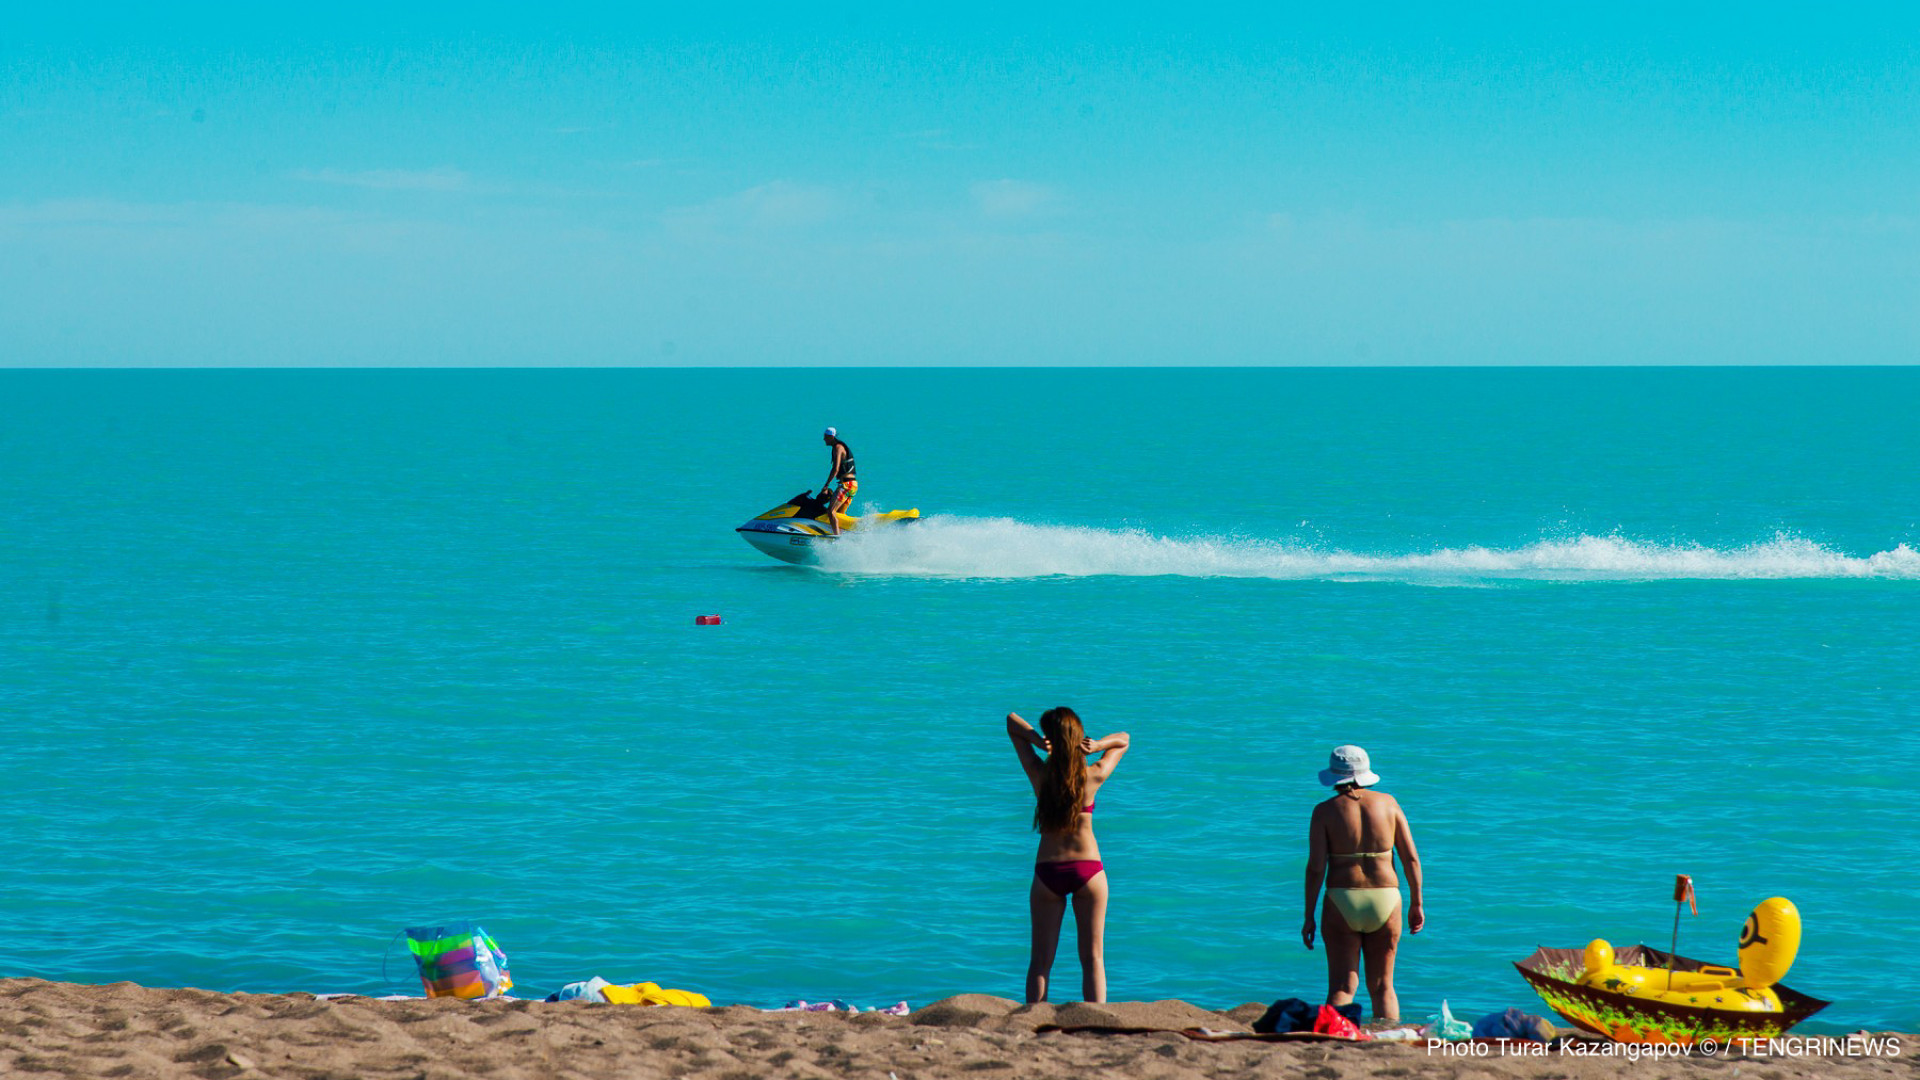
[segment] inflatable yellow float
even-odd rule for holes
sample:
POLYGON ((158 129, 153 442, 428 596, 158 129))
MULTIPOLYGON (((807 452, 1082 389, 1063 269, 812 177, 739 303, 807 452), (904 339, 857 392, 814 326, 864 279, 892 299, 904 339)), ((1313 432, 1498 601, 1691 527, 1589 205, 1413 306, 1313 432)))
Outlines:
POLYGON ((1792 902, 1776 896, 1762 902, 1748 916, 1740 932, 1737 967, 1718 966, 1633 944, 1617 951, 1607 940, 1592 940, 1584 950, 1542 947, 1515 967, 1547 1004, 1577 1027, 1622 1042, 1691 1044, 1703 1039, 1777 1037, 1829 1004, 1781 984, 1799 952, 1802 931, 1800 915, 1792 902))
POLYGON ((1784 977, 1796 958, 1801 938, 1801 921, 1795 906, 1785 898, 1774 897, 1760 903, 1747 918, 1741 932, 1738 954, 1739 969, 1703 964, 1698 970, 1682 971, 1617 964, 1613 946, 1603 939, 1595 939, 1585 948, 1585 969, 1579 985, 1668 1004, 1759 1012, 1780 1012, 1783 1005, 1772 987, 1784 977))

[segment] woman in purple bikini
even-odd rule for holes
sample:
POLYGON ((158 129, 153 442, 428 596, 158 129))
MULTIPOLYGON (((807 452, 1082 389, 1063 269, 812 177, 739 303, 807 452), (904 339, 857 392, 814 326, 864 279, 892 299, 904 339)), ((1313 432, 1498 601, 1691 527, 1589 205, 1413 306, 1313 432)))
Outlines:
POLYGON ((1037 799, 1033 826, 1041 834, 1030 896, 1033 947, 1025 986, 1028 1003, 1045 1001, 1068 896, 1072 898, 1083 978, 1083 999, 1089 1002, 1105 1002, 1106 988, 1102 945, 1108 888, 1091 822, 1099 789, 1110 776, 1129 747, 1129 737, 1124 731, 1095 740, 1086 737, 1079 717, 1068 707, 1057 707, 1042 714, 1039 733, 1017 714, 1007 714, 1006 726, 1037 799), (1089 765, 1085 758, 1097 754, 1099 758, 1089 765))

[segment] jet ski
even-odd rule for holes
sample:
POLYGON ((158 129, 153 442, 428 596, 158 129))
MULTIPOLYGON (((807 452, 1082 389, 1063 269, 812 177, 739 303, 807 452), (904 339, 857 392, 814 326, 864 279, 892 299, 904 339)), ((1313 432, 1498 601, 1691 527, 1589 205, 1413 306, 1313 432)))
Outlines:
MULTIPOLYGON (((818 562, 820 550, 837 539, 829 522, 827 502, 809 490, 737 527, 736 532, 753 547, 777 559, 790 563, 809 564, 818 562)), ((836 514, 841 533, 870 531, 875 529, 900 527, 918 521, 920 514, 918 508, 892 511, 860 518, 836 514)))

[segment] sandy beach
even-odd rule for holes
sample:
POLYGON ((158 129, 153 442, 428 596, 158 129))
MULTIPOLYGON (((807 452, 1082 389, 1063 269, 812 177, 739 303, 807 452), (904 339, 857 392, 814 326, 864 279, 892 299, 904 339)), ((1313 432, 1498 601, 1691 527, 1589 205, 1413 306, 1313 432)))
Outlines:
POLYGON ((1216 1013, 1180 1001, 1026 1006, 988 995, 963 995, 928 1005, 905 1017, 764 1011, 742 1006, 695 1009, 523 1001, 385 1000, 300 994, 229 994, 190 989, 151 989, 128 983, 86 986, 27 979, 0 980, 0 1074, 148 1078, 381 1078, 696 1077, 868 1077, 889 1080, 978 1075, 1020 1079, 1092 1074, 1140 1078, 1253 1077, 1587 1077, 1913 1077, 1915 1037, 1901 1037, 1900 1056, 1828 1055, 1640 1060, 1575 1054, 1603 1043, 1520 1057, 1496 1047, 1448 1055, 1413 1045, 1194 1039, 1181 1031, 1246 1032, 1263 1007, 1253 1003, 1216 1013))

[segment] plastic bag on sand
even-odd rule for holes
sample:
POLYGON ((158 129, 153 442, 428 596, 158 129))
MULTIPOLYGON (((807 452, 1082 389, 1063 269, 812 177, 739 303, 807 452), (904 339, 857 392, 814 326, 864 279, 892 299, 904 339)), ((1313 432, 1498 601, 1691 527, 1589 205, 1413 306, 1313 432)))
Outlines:
POLYGON ((569 983, 546 1000, 557 1001, 579 1000, 603 1002, 607 999, 602 992, 610 984, 603 978, 596 976, 588 980, 569 983))
POLYGON ((1549 1043, 1558 1033, 1556 1028, 1540 1016, 1526 1013, 1517 1008, 1509 1008, 1501 1012, 1488 1014, 1473 1025, 1472 1034, 1474 1038, 1504 1039, 1519 1039, 1549 1043))
POLYGON ((1451 1012, 1447 1002, 1443 1000, 1439 1018, 1426 1029, 1427 1037, 1455 1041, 1463 1041, 1471 1038, 1473 1034, 1472 1026, 1455 1018, 1451 1012))
POLYGON ((1257 1033, 1318 1032, 1324 1034, 1337 1034, 1332 1030, 1324 1030, 1322 1025, 1335 1026, 1333 1019, 1322 1020, 1323 1014, 1330 1013, 1349 1022, 1349 1026, 1358 1031, 1362 1015, 1360 1007, 1356 1002, 1341 1006, 1323 1005, 1311 1005, 1299 998, 1288 998, 1275 1001, 1261 1017, 1253 1022, 1252 1029, 1257 1033))
POLYGON ((1365 1040, 1371 1037, 1363 1031, 1347 1016, 1334 1006, 1328 1005, 1320 1005, 1312 1029, 1314 1033, 1348 1039, 1365 1040))
POLYGON ((406 928, 405 933, 427 997, 449 996, 465 999, 500 996, 513 987, 506 956, 493 939, 476 923, 464 922, 444 926, 406 928))

